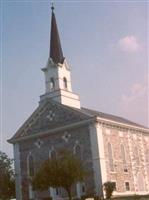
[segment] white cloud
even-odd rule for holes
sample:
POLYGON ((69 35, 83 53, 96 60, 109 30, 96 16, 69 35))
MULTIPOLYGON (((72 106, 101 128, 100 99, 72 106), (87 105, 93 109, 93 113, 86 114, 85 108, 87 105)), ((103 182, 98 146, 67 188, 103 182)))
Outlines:
POLYGON ((147 88, 146 85, 138 84, 140 83, 134 83, 136 84, 132 85, 129 92, 131 93, 129 94, 122 94, 122 102, 126 105, 130 104, 131 103, 137 99, 139 99, 145 96, 146 92, 147 92, 147 88))
POLYGON ((129 35, 131 36, 126 36, 122 38, 118 41, 118 44, 121 50, 127 52, 137 52, 140 48, 140 46, 137 39, 134 35, 129 35))
POLYGON ((147 83, 148 81, 143 82, 145 83, 134 83, 130 88, 127 93, 123 94, 122 93, 120 107, 122 116, 124 116, 129 119, 136 122, 149 126, 149 88, 147 83))

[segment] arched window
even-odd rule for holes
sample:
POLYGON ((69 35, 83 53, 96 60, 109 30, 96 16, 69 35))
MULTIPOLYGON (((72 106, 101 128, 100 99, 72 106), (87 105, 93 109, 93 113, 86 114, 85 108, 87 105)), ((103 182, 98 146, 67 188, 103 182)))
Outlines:
POLYGON ((64 90, 65 89, 67 89, 67 80, 64 76, 63 81, 64 90))
POLYGON ((82 192, 81 190, 82 194, 85 194, 85 183, 82 183, 82 192))
POLYGON ((147 149, 146 152, 145 156, 146 154, 146 162, 149 163, 149 149, 147 149))
POLYGON ((109 165, 110 171, 114 171, 114 166, 113 159, 112 146, 109 142, 108 145, 108 155, 109 165))
POLYGON ((134 153, 137 166, 141 165, 140 164, 139 151, 137 147, 134 148, 134 153))
POLYGON ((50 91, 54 90, 55 86, 54 78, 52 77, 50 80, 50 91))
POLYGON ((34 160, 32 155, 29 155, 28 158, 28 175, 32 177, 33 175, 34 177, 34 160))
POLYGON ((83 195, 85 195, 86 190, 85 183, 83 182, 78 182, 76 185, 76 189, 77 195, 79 198, 83 195))
POLYGON ((80 145, 76 145, 74 151, 75 155, 80 159, 82 159, 82 153, 80 145))
POLYGON ((52 159, 56 159, 56 152, 57 151, 53 150, 51 151, 50 152, 50 158, 52 159))
POLYGON ((145 191, 145 179, 142 173, 143 172, 139 172, 137 176, 137 179, 138 191, 145 191))
POLYGON ((123 144, 121 144, 121 155, 123 163, 124 172, 125 172, 129 171, 127 170, 126 159, 125 149, 123 144))

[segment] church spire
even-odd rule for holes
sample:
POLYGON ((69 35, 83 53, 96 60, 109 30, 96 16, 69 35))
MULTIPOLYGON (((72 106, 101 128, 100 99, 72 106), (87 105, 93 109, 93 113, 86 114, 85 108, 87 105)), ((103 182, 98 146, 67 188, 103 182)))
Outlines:
POLYGON ((52 10, 51 26, 51 31, 50 46, 50 58, 52 58, 53 62, 57 64, 57 63, 61 63, 62 64, 64 60, 63 53, 62 51, 60 39, 57 26, 56 19, 54 11, 54 7, 53 4, 51 8, 52 10))
POLYGON ((70 68, 67 62, 66 58, 63 57, 63 54, 60 41, 60 40, 55 16, 53 4, 51 8, 52 9, 51 28, 51 33, 50 50, 49 57, 45 68, 42 69, 45 75, 45 94, 41 96, 41 101, 45 99, 45 98, 49 98, 58 102, 62 104, 80 109, 80 103, 79 96, 76 94, 72 92, 71 77, 71 73, 70 68))

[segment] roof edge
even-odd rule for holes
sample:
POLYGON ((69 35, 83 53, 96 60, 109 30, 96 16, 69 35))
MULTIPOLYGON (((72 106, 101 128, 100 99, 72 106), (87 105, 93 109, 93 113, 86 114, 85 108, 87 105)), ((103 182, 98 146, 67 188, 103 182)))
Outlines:
POLYGON ((119 125, 125 127, 129 128, 138 129, 142 131, 144 131, 148 133, 149 133, 149 128, 142 127, 138 125, 138 126, 129 125, 129 124, 119 122, 112 120, 107 119, 99 117, 100 116, 97 116, 97 120, 100 122, 103 121, 109 123, 107 122, 119 125))
POLYGON ((70 128, 75 127, 79 127, 85 124, 96 121, 96 117, 91 117, 88 119, 84 120, 80 122, 73 123, 69 125, 64 126, 52 129, 48 131, 42 132, 37 133, 33 135, 25 136, 21 138, 15 138, 17 139, 13 138, 15 139, 12 138, 7 140, 7 142, 12 143, 10 144, 14 144, 18 142, 26 140, 35 138, 41 136, 45 136, 51 133, 52 134, 61 130, 69 129, 70 128))

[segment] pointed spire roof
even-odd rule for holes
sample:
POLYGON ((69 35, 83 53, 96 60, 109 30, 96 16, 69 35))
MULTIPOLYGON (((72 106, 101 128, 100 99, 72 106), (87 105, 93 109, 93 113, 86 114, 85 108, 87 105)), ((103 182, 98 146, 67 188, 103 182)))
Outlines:
POLYGON ((50 46, 50 58, 52 58, 53 62, 56 63, 63 63, 64 59, 62 50, 61 45, 60 39, 57 26, 56 19, 54 11, 54 9, 53 4, 51 8, 52 10, 51 25, 51 31, 50 46))

